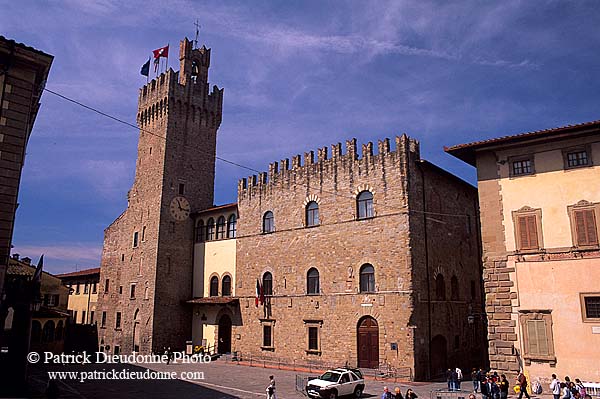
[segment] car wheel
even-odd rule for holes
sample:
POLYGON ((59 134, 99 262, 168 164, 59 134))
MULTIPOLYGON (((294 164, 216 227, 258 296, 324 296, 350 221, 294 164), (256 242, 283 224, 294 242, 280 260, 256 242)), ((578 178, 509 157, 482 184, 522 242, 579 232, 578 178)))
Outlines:
POLYGON ((329 399, 337 399, 338 397, 337 390, 336 392, 335 390, 331 392, 329 396, 329 399))
POLYGON ((358 399, 359 398, 361 398, 363 391, 361 387, 356 387, 354 391, 354 397, 358 399))

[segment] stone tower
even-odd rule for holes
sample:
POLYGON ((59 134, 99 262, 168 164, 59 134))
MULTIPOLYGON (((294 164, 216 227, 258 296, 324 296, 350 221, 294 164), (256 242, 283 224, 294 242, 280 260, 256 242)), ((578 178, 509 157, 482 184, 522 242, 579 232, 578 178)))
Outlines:
POLYGON ((191 339, 191 310, 181 303, 191 298, 192 290, 193 226, 189 214, 213 206, 216 137, 222 116, 223 89, 209 88, 208 73, 210 62, 210 48, 193 48, 193 42, 185 39, 180 42, 180 72, 170 69, 143 87, 139 94, 137 120, 140 130, 135 178, 133 185, 128 194, 128 207, 105 231, 101 270, 98 314, 100 348, 110 353, 138 351, 144 353, 161 350, 164 346, 182 350, 186 340, 191 339))

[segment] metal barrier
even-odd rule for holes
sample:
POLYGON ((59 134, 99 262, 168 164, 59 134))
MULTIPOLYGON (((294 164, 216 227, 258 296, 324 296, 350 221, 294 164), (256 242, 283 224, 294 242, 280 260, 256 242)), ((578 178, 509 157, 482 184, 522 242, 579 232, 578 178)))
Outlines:
POLYGON ((458 390, 460 391, 439 390, 430 391, 430 399, 468 399, 469 395, 472 391, 466 391, 458 390))
POLYGON ((301 375, 297 374, 296 377, 296 383, 295 390, 299 392, 306 396, 308 396, 306 391, 306 387, 308 383, 309 380, 314 379, 319 377, 317 376, 313 376, 301 375))
MULTIPOLYGON (((250 353, 234 352, 221 357, 227 362, 238 363, 244 363, 251 366, 257 367, 283 369, 297 371, 320 372, 341 367, 344 365, 328 363, 318 360, 299 360, 299 361, 271 356, 259 355, 250 353)), ((379 380, 391 381, 395 382, 402 381, 413 381, 413 375, 411 367, 394 368, 386 367, 376 369, 360 369, 364 376, 379 380)))

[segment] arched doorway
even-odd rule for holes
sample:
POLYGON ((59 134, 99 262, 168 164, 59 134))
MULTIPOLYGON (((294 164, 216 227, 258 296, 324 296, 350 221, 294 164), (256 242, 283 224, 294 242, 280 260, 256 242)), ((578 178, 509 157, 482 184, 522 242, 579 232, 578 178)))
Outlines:
POLYGON ((223 314, 219 319, 218 330, 218 353, 223 354, 231 352, 232 323, 231 319, 227 314, 223 314))
POLYGON ((135 352, 139 352, 140 350, 140 329, 139 324, 140 326, 139 315, 139 309, 137 309, 134 314, 134 318, 133 339, 133 351, 135 352))
POLYGON ((432 339, 430 347, 431 355, 431 378, 435 378, 444 375, 447 368, 447 342, 444 336, 438 335, 432 339))
POLYGON ((379 362, 379 352, 378 329, 378 325, 376 320, 370 316, 366 316, 359 321, 357 329, 357 339, 358 367, 375 369, 378 368, 379 362))

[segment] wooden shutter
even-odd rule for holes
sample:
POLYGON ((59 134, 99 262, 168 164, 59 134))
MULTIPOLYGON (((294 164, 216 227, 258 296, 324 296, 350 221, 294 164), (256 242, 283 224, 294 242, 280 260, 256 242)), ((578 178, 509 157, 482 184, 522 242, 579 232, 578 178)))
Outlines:
POLYGON ((529 348, 529 355, 549 355, 549 350, 547 337, 546 330, 546 322, 543 320, 527 320, 527 329, 529 348))
POLYGON ((575 210, 574 213, 576 229, 576 233, 577 245, 594 245, 598 244, 598 238, 597 234, 596 225, 595 214, 593 209, 584 209, 582 210, 575 210))
POLYGON ((518 225, 519 249, 539 249, 539 243, 537 233, 537 228, 536 215, 527 215, 523 216, 518 216, 518 225))

